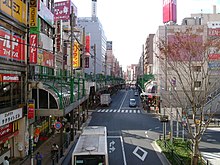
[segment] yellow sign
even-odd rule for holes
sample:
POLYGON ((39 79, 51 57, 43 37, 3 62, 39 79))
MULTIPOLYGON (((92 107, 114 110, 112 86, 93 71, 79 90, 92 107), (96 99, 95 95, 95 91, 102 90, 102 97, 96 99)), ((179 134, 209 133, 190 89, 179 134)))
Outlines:
POLYGON ((79 52, 80 48, 78 42, 75 41, 74 43, 73 56, 73 68, 79 68, 80 66, 80 50, 79 52))
POLYGON ((0 0, 0 10, 9 15, 20 22, 26 24, 27 22, 27 18, 26 13, 27 9, 26 8, 26 4, 24 3, 20 0, 0 0))
POLYGON ((30 27, 37 27, 37 7, 30 7, 30 12, 29 16, 30 18, 29 23, 30 27))

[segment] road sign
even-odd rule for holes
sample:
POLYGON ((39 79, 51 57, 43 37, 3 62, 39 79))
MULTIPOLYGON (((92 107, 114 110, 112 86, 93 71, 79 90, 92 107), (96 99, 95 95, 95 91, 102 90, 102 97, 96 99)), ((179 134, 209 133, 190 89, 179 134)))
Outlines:
POLYGON ((54 128, 58 130, 61 128, 62 128, 62 123, 61 122, 57 122, 54 124, 54 128))

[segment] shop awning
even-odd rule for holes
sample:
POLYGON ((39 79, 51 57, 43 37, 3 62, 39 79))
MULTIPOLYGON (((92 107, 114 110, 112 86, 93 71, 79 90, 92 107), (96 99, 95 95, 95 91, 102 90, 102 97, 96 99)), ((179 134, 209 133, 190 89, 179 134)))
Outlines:
POLYGON ((32 97, 35 101, 35 110, 37 116, 51 116, 49 115, 56 116, 63 116, 72 110, 84 101, 87 98, 83 98, 79 100, 77 100, 78 96, 77 90, 78 91, 77 85, 76 87, 75 85, 74 92, 75 90, 74 96, 77 101, 73 103, 71 103, 70 98, 71 94, 70 93, 70 86, 65 84, 52 83, 48 82, 41 82, 36 85, 36 86, 37 87, 32 89, 32 97))

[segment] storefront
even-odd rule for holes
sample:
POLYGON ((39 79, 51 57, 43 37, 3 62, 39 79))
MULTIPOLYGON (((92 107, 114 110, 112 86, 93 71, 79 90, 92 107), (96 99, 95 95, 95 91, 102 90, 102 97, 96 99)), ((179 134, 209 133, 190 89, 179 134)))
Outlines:
POLYGON ((0 164, 3 162, 4 158, 4 156, 13 157, 14 157, 15 151, 14 149, 17 148, 17 141, 15 138, 19 133, 19 121, 22 117, 22 108, 20 108, 0 114, 0 164))

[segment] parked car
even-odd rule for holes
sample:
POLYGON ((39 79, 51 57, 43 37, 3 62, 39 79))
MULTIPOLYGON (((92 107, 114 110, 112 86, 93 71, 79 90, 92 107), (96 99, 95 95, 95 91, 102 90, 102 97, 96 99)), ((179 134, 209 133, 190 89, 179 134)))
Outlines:
POLYGON ((136 107, 137 105, 136 100, 134 99, 130 99, 129 103, 129 107, 136 107))

